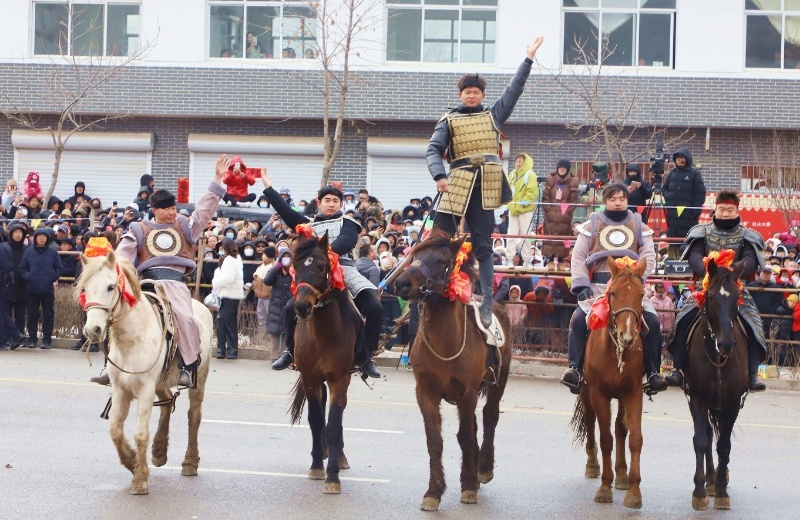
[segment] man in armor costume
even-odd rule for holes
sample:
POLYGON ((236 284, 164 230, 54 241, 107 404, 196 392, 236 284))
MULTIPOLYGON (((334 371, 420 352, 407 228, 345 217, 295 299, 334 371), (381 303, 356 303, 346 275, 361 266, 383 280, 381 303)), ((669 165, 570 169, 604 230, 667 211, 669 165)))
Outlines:
MULTIPOLYGON (((605 210, 591 213, 587 221, 579 227, 579 231, 572 254, 571 272, 572 276, 571 292, 577 296, 579 302, 572 316, 568 338, 569 367, 562 376, 561 383, 569 387, 572 393, 579 394, 581 379, 581 373, 588 334, 587 315, 595 298, 604 294, 611 276, 607 263, 626 256, 638 262, 647 262, 646 275, 655 271, 656 261, 655 250, 652 237, 653 231, 641 221, 640 215, 628 209, 628 189, 624 184, 614 183, 605 187, 602 193, 605 210)), ((643 336, 644 355, 643 360, 647 380, 644 387, 650 395, 667 389, 668 385, 660 376, 661 343, 660 324, 654 306, 645 294, 642 299, 643 311, 642 317, 649 330, 643 336)))
POLYGON ((460 104, 440 119, 429 142, 426 157, 428 168, 441 195, 434 222, 441 229, 454 236, 461 218, 465 216, 473 245, 473 253, 478 261, 483 299, 480 308, 481 321, 486 327, 492 323, 493 281, 494 273, 491 240, 494 224, 494 210, 513 198, 501 163, 500 131, 497 125, 503 124, 510 116, 522 92, 537 51, 544 39, 540 36, 526 48, 527 56, 499 99, 491 106, 484 106, 486 79, 476 74, 465 74, 458 83, 460 104), (447 158, 450 168, 449 175, 445 169, 442 158, 447 158))
MULTIPOLYGON (((151 210, 154 216, 153 220, 148 219, 131 224, 116 249, 116 253, 132 262, 136 266, 142 285, 151 285, 162 288, 170 304, 173 320, 177 328, 180 373, 177 383, 179 387, 192 387, 193 381, 192 372, 196 372, 200 362, 200 331, 193 314, 191 293, 183 280, 184 276, 196 269, 194 246, 207 227, 217 209, 219 201, 227 192, 221 182, 228 165, 227 155, 223 155, 217 160, 215 176, 208 189, 197 202, 190 219, 177 213, 175 196, 163 189, 155 191, 150 197, 151 210)), ((108 374, 91 380, 101 384, 109 384, 108 374)))
MULTIPOLYGON (((760 234, 742 225, 738 208, 740 200, 737 192, 732 190, 721 190, 716 198, 714 213, 711 223, 697 225, 691 228, 685 240, 686 248, 682 257, 687 259, 695 277, 702 280, 706 273, 703 258, 708 256, 709 252, 730 249, 736 252, 734 261, 744 260, 745 264, 741 279, 746 283, 763 264, 765 244, 760 234)), ((745 325, 748 343, 749 388, 751 392, 766 390, 765 384, 757 378, 758 365, 766 357, 766 343, 761 319, 753 298, 745 288, 742 293, 742 303, 739 307, 739 315, 745 325)), ((668 342, 673 358, 673 372, 665 378, 669 384, 675 386, 684 386, 684 375, 688 362, 687 344, 689 331, 699 312, 699 308, 693 300, 689 300, 681 309, 676 318, 673 338, 668 342)))
MULTIPOLYGON (((297 212, 271 187, 272 180, 265 174, 261 176, 265 188, 263 193, 275 210, 289 227, 293 229, 300 224, 310 224, 317 235, 321 236, 327 231, 331 250, 339 255, 339 262, 344 271, 345 283, 355 303, 365 320, 363 340, 356 354, 358 367, 362 374, 374 378, 381 377, 372 358, 377 347, 383 316, 383 308, 377 296, 377 288, 357 270, 354 260, 354 251, 357 244, 361 226, 351 218, 342 214, 343 194, 339 189, 333 186, 326 186, 319 190, 317 196, 318 214, 312 219, 297 212)), ((284 309, 284 317, 287 334, 286 339, 286 350, 270 367, 275 370, 282 370, 288 367, 293 360, 296 315, 294 309, 295 299, 291 298, 284 309)))

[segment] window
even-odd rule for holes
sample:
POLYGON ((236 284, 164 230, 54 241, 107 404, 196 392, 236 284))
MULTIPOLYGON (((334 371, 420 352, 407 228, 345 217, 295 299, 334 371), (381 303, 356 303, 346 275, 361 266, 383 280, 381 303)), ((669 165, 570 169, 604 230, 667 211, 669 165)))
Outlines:
POLYGON ((746 17, 746 50, 745 66, 749 68, 758 68, 795 69, 800 68, 800 0, 745 0, 746 17))
POLYGON ((139 20, 140 8, 139 4, 111 3, 103 1, 95 1, 91 3, 41 2, 34 2, 34 21, 33 50, 35 55, 116 56, 131 56, 139 50, 139 20))
POLYGON ((564 21, 563 64, 578 64, 622 66, 674 67, 674 45, 676 0, 562 0, 564 21))
POLYGON ((315 59, 319 53, 316 39, 316 12, 309 2, 300 0, 272 1, 240 0, 210 2, 209 35, 209 57, 260 59, 315 59))
POLYGON ((494 63, 496 44, 496 14, 497 0, 387 0, 388 9, 387 46, 387 61, 467 63, 494 63))

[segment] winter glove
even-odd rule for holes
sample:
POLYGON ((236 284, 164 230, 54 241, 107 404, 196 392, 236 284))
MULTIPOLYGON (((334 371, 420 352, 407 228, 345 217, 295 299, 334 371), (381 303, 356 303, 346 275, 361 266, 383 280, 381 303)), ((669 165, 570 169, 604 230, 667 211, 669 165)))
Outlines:
POLYGON ((577 300, 579 301, 583 301, 591 298, 592 296, 592 291, 590 287, 582 287, 577 294, 577 300))

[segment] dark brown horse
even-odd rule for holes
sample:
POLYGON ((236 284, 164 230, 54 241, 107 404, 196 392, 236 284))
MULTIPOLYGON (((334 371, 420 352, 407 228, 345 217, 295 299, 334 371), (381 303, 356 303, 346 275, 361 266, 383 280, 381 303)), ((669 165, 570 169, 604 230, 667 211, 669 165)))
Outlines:
POLYGON ((355 345, 362 327, 362 322, 348 296, 347 290, 332 286, 332 268, 328 255, 329 246, 327 233, 319 240, 315 237, 300 239, 295 245, 292 263, 295 272, 296 294, 295 310, 299 319, 295 335, 295 366, 300 373, 290 411, 293 424, 300 421, 304 402, 308 400, 308 420, 312 435, 312 464, 308 474, 309 479, 320 480, 325 478, 324 494, 341 494, 339 470, 350 468, 343 451, 342 422, 354 359, 355 345), (330 407, 326 426, 325 414, 326 400, 326 382, 330 393, 330 407), (326 448, 328 452, 327 477, 323 464, 326 448))
MULTIPOLYGON (((419 330, 410 356, 416 383, 416 397, 424 420, 430 464, 429 486, 423 498, 421 510, 436 511, 446 487, 442 462, 443 441, 441 431, 441 399, 457 405, 459 417, 458 441, 462 451, 461 488, 461 503, 477 503, 478 482, 487 483, 493 479, 495 431, 499 416, 499 405, 508 378, 511 354, 510 322, 503 306, 495 303, 493 309, 501 324, 506 338, 499 366, 495 368, 497 385, 486 385, 486 403, 483 409, 483 444, 478 449, 476 407, 487 369, 487 345, 483 335, 476 326, 473 309, 457 300, 453 301, 443 295, 453 268, 456 254, 462 246, 464 238, 453 240, 435 228, 430 237, 416 246, 411 253, 413 260, 395 282, 396 294, 403 299, 422 299, 419 330)), ((474 275, 469 258, 461 268, 471 279, 474 275)))
POLYGON ((727 489, 732 430, 742 404, 742 397, 748 390, 748 367, 747 336, 738 317, 738 302, 741 292, 737 283, 744 268, 744 262, 733 263, 733 269, 717 266, 713 259, 708 262, 709 285, 697 321, 692 327, 688 341, 689 349, 689 366, 687 376, 689 403, 694 425, 693 443, 696 457, 695 488, 692 494, 692 507, 697 510, 706 510, 709 504, 707 495, 715 496, 714 505, 715 509, 730 509, 730 500, 727 489), (715 472, 713 457, 714 434, 716 434, 719 465, 715 472))
POLYGON ((612 276, 607 291, 609 314, 608 327, 589 331, 584 366, 584 381, 578 398, 572 423, 576 431, 576 442, 586 442, 587 463, 585 469, 586 478, 597 478, 600 468, 597 459, 597 446, 595 436, 595 420, 599 427, 603 465, 601 485, 594 498, 595 502, 613 503, 612 484, 616 470, 616 489, 627 489, 623 502, 626 507, 639 509, 642 505, 640 486, 640 455, 643 442, 641 428, 642 407, 643 345, 640 330, 642 322, 644 286, 642 279, 647 265, 643 262, 636 266, 619 267, 615 261, 608 262, 612 276), (618 412, 615 425, 616 448, 616 463, 613 470, 611 464, 611 453, 615 445, 611 430, 611 415, 610 402, 612 398, 618 399, 618 412), (626 459, 625 441, 628 436, 631 459, 629 475, 626 459))

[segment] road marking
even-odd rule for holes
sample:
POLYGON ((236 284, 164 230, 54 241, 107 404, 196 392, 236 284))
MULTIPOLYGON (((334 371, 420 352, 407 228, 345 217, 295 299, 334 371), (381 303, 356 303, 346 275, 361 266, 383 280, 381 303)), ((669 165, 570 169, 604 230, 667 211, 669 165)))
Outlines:
MULTIPOLYGON (((213 473, 236 474, 260 476, 295 478, 308 479, 307 474, 296 474, 276 472, 268 472, 248 470, 220 469, 221 468, 199 468, 200 473, 206 472, 213 473)), ((387 484, 391 482, 389 479, 383 479, 356 477, 350 477, 340 476, 339 479, 343 481, 349 481, 387 484)), ((181 471, 182 467, 170 466, 164 466, 160 468, 151 465, 151 469, 162 469, 176 471, 181 471)))
MULTIPOLYGON (((279 423, 268 423, 258 422, 240 421, 224 420, 202 419, 203 424, 204 423, 229 424, 274 427, 299 428, 306 429, 309 427, 305 425, 298 425, 279 423)), ((394 430, 371 429, 363 428, 351 428, 345 427, 343 431, 360 432, 394 434, 401 435, 405 432, 394 430)))

